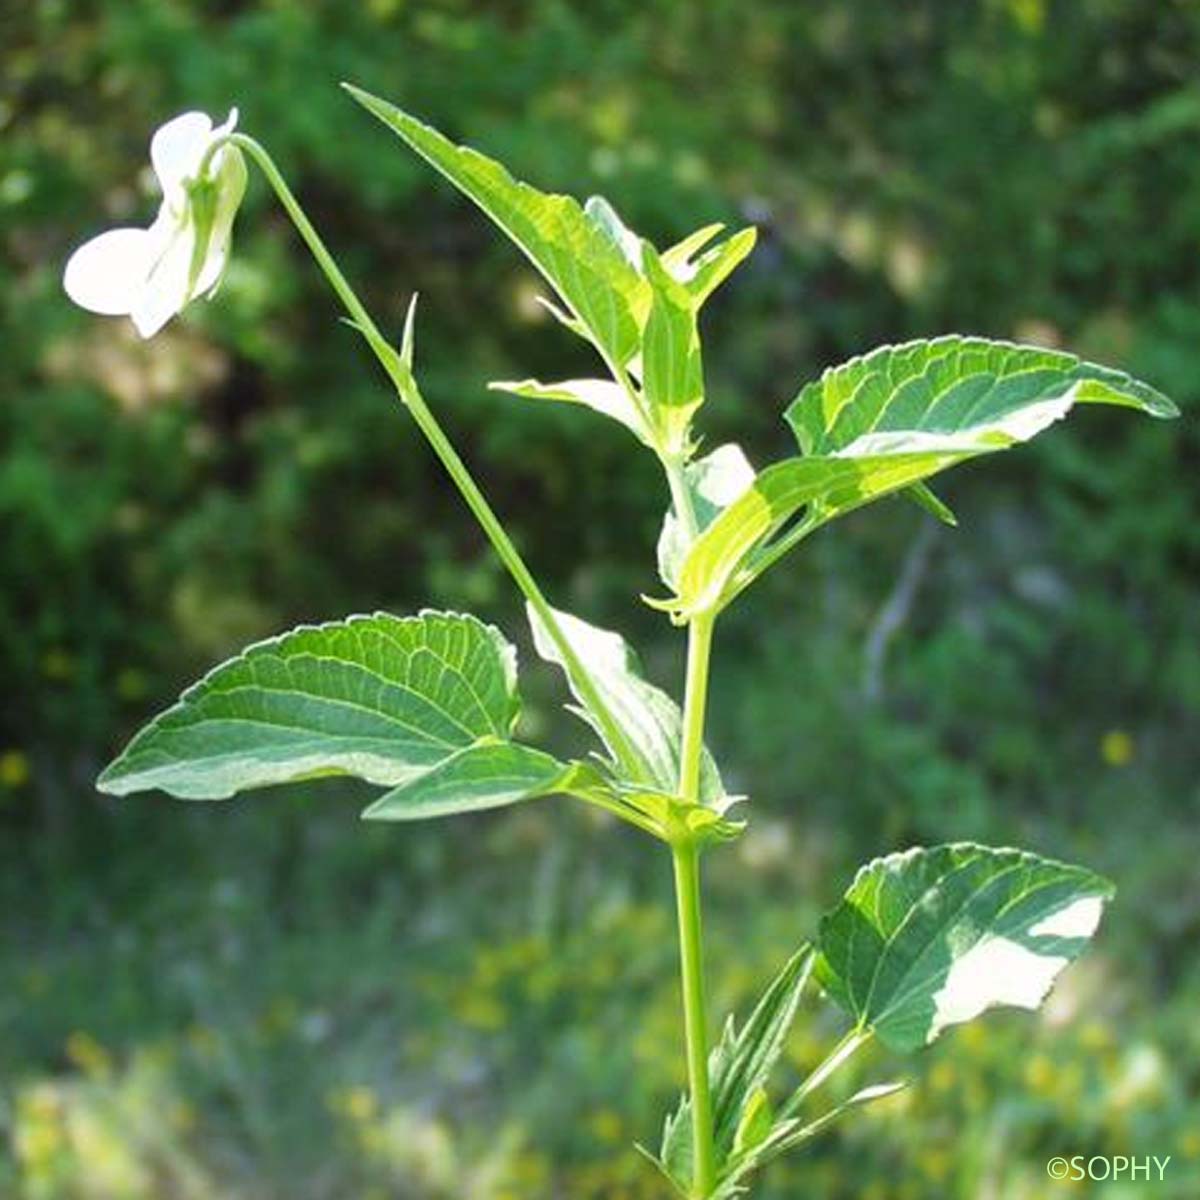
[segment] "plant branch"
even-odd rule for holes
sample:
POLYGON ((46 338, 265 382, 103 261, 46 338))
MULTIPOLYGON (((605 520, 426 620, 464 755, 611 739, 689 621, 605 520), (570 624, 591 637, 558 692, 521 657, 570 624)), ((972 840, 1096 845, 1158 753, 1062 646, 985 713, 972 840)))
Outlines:
POLYGON ((636 769, 637 757, 619 722, 613 716, 585 666, 569 642, 533 576, 471 474, 420 393, 409 367, 388 343, 342 273, 266 149, 254 139, 238 132, 210 146, 209 157, 225 140, 245 151, 258 165, 357 328, 373 350, 417 424, 491 542, 513 580, 534 609, 557 648, 586 705, 603 728, 609 744, 625 769, 636 769))
POLYGON ((576 798, 601 809, 611 814, 660 840, 665 839, 664 831, 659 824, 630 805, 609 798, 598 792, 589 792, 585 793, 572 793, 576 798))

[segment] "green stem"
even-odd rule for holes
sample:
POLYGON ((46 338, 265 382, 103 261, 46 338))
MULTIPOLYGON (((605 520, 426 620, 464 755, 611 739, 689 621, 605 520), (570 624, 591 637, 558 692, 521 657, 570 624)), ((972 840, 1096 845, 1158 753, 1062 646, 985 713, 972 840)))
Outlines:
POLYGON ((687 1064, 691 1103, 693 1142, 692 1194, 695 1200, 705 1200, 716 1186, 716 1172, 712 1101, 708 1068, 707 1015, 702 953, 702 932, 699 865, 699 850, 694 841, 684 840, 672 845, 680 946, 681 977, 685 1027, 687 1064))
MULTIPOLYGON (((681 455, 669 456, 656 443, 655 451, 665 472, 675 513, 683 525, 689 541, 697 536, 699 529, 692 498, 686 484, 684 459, 681 455)), ((627 370, 603 350, 597 347, 614 380, 624 391, 641 419, 648 436, 654 441, 651 422, 644 403, 627 370)))
POLYGON ((805 1098, 819 1087, 856 1052, 871 1038, 871 1032, 856 1028, 849 1031, 838 1043, 826 1058, 811 1072, 779 1113, 779 1119, 784 1120, 795 1116, 805 1098))
POLYGON ((699 801, 709 671, 715 619, 715 613, 705 613, 695 617, 689 625, 689 635, 682 736, 681 744, 679 793, 684 803, 693 804, 699 801))
POLYGON ((602 347, 594 342, 598 352, 608 368, 613 379, 624 391, 648 434, 653 429, 644 399, 634 384, 628 370, 602 347))
POLYGON ((209 148, 208 157, 226 140, 240 147, 256 162, 356 326, 378 358, 416 422, 490 540, 493 547, 556 646, 568 674, 586 706, 601 725, 608 745, 626 770, 637 770, 637 755, 619 723, 615 720, 587 669, 570 644, 538 584, 477 484, 421 395, 407 364, 392 349, 340 270, 267 151, 253 138, 236 132, 209 148))
MULTIPOLYGON (((680 948, 681 978, 693 1138, 693 1194, 696 1200, 705 1200, 716 1187, 716 1170, 712 1101, 708 1065, 708 1029, 704 974, 699 861, 699 845, 686 834, 672 843, 680 948)), ((699 802, 708 679, 715 617, 706 614, 690 624, 685 702, 681 751, 679 793, 685 805, 699 802)))
POLYGON ((680 460, 670 459, 662 459, 672 501, 672 506, 685 531, 689 543, 695 540, 699 533, 699 529, 692 498, 687 486, 684 464, 680 460))

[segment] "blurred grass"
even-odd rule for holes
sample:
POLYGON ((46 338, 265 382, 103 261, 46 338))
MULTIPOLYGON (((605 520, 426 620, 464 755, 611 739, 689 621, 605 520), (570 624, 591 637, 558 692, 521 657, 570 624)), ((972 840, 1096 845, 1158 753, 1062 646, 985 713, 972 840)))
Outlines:
MULTIPOLYGON (((770 1177, 763 1195, 870 1200, 1045 1196, 1044 1161, 1055 1153, 1172 1155, 1161 1197, 1196 1195, 1200 1165, 1196 835, 1200 678, 1195 407, 1200 356, 1198 11, 1182 0, 988 0, 976 4, 726 3, 255 3, 37 0, 5 14, 0 96, 0 331, 0 654, 7 697, 0 711, 0 1195, 28 1198, 655 1197, 660 1191, 629 1145, 650 1140, 681 1069, 665 864, 621 831, 552 805, 399 832, 357 824, 361 793, 334 785, 292 789, 215 807, 95 797, 94 771, 141 719, 227 651, 293 623, 369 608, 472 607, 525 641, 518 610, 479 536, 354 344, 263 187, 253 184, 222 293, 147 347, 121 326, 70 310, 57 282, 69 248, 106 224, 146 220, 155 204, 142 165, 148 133, 177 110, 240 105, 243 125, 270 146, 385 325, 397 327, 410 291, 423 292, 416 348, 425 386, 562 604, 634 634, 656 680, 678 681, 679 651, 659 619, 630 598, 653 588, 652 549, 665 496, 620 432, 577 412, 547 413, 483 392, 486 379, 587 370, 580 348, 537 315, 534 279, 482 221, 356 112, 334 85, 345 77, 398 100, 546 187, 605 192, 634 226, 663 242, 712 219, 758 223, 762 244, 707 316, 710 442, 736 436, 761 463, 787 446, 779 411, 820 367, 885 340, 955 329, 1055 343, 1145 375, 1186 409, 1173 427, 1089 412, 1023 454, 958 473, 946 489, 964 524, 927 541, 907 618, 891 640, 873 637, 883 605, 922 538, 922 516, 896 505, 854 517, 775 573, 724 627, 713 734, 731 785, 754 796, 752 832, 710 866, 713 993, 721 1008, 744 1005, 865 857, 916 841, 967 836, 1077 858, 1121 884, 1095 954, 1068 975, 1044 1016, 998 1015, 951 1036, 918 1064, 866 1063, 864 1078, 900 1069, 919 1085, 770 1177)), ((528 723, 558 743, 580 737, 560 712, 556 680, 527 661, 528 723)), ((790 1055, 800 1070, 837 1030, 819 1008, 798 1029, 790 1055)))

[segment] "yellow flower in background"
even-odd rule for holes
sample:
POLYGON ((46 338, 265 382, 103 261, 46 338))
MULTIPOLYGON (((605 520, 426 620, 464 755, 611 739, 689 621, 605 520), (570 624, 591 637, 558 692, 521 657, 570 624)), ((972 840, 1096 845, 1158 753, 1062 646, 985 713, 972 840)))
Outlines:
POLYGON ((1089 1051, 1096 1052, 1112 1049, 1116 1044, 1117 1040, 1114 1031, 1107 1025, 1100 1021, 1092 1020, 1085 1024, 1079 1032, 1079 1041, 1081 1046, 1089 1051))
POLYGON ((22 786, 28 782, 31 773, 28 758, 22 751, 13 749, 0 753, 0 785, 14 789, 22 786))
POLYGON ((610 1109, 599 1109, 590 1114, 587 1122, 590 1132, 597 1141, 611 1144, 620 1141, 623 1136, 623 1123, 619 1114, 610 1109))
POLYGON ((352 1119, 359 1122, 365 1122, 373 1119, 378 1115, 379 1105, 377 1097, 371 1089, 362 1085, 347 1088, 343 1093, 342 1101, 346 1114, 352 1119))
POLYGON ((929 1072, 928 1079, 930 1088, 937 1092, 948 1092, 954 1090, 959 1081, 957 1072, 954 1065, 945 1059, 936 1063, 929 1072))
POLYGON ((1046 0, 1008 0, 1008 9, 1013 19, 1023 32, 1030 35, 1040 34, 1044 29, 1046 21, 1046 0))
POLYGON ((1120 729, 1112 729, 1105 733, 1100 743, 1100 755, 1106 765, 1116 768, 1128 766, 1135 757, 1136 747, 1133 737, 1127 731, 1120 729))
POLYGON ((1057 1070, 1053 1061, 1047 1056, 1043 1054, 1036 1054, 1028 1061, 1025 1071, 1025 1079, 1028 1086, 1035 1094, 1046 1096, 1052 1093, 1057 1075, 1057 1070))
POLYGON ((19 1096, 16 1107, 16 1117, 11 1138, 12 1148, 17 1161, 32 1180, 45 1180, 65 1143, 62 1122, 62 1108, 58 1095, 49 1084, 39 1084, 19 1096))
POLYGON ((93 1077, 102 1077, 110 1072, 112 1064, 111 1055, 95 1037, 84 1031, 75 1031, 68 1037, 65 1047, 66 1056, 74 1065, 86 1074, 93 1077))
POLYGON ((61 647, 55 647, 48 650, 43 657, 41 665, 44 676, 48 679, 56 681, 62 681, 69 680, 75 672, 75 662, 73 656, 65 649, 61 647))
POLYGON ((950 1152, 943 1148, 931 1148, 925 1150, 919 1157, 919 1167, 923 1174, 934 1182, 941 1183, 947 1179, 954 1165, 954 1160, 950 1152))

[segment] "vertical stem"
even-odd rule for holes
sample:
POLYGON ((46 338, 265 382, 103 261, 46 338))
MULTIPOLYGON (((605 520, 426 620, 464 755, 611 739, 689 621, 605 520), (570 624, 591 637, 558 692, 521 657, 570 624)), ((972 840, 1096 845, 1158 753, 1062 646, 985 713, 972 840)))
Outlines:
POLYGON ((693 841, 685 841, 672 846, 680 944, 681 975, 693 1136, 692 1193, 696 1200, 706 1200, 716 1185, 716 1172, 712 1102, 708 1072, 707 1019, 702 953, 702 929, 700 899, 699 850, 693 841))
MULTIPOLYGON (((699 862, 699 846, 686 833, 672 843, 680 948, 681 977, 693 1137, 693 1194, 696 1200, 705 1200, 717 1185, 711 1089, 708 1071, 708 1032, 704 973, 699 862)), ((714 617, 709 613, 694 619, 690 625, 679 791, 684 804, 697 804, 699 797, 705 714, 714 617)))
POLYGON ((687 535, 689 542, 695 539, 699 531, 694 507, 688 489, 684 466, 680 460, 662 459, 672 501, 672 506, 687 535))
POLYGON ((689 636, 681 749, 679 791, 684 803, 695 803, 699 801, 701 768, 709 670, 715 617, 711 612, 695 616, 689 624, 689 636))
MULTIPOLYGON (((496 552, 557 647, 565 668, 586 706, 603 728, 606 742, 625 768, 636 773, 639 765, 637 755, 619 723, 613 717, 586 668, 566 638, 550 606, 508 534, 435 417, 426 404, 407 365, 389 345, 337 265, 265 148, 249 135, 234 133, 227 139, 250 155, 264 174, 296 228, 355 324, 378 358, 416 422, 490 540, 496 552)), ((207 157, 211 157, 220 143, 211 145, 207 157)))
MULTIPOLYGON (((699 530, 694 506, 687 485, 685 471, 686 455, 677 452, 665 453, 651 433, 654 449, 666 476, 672 501, 672 506, 690 541, 696 537, 699 530)), ((653 425, 647 414, 645 405, 627 370, 601 348, 597 347, 614 380, 623 390, 648 431, 652 430, 653 425)))

